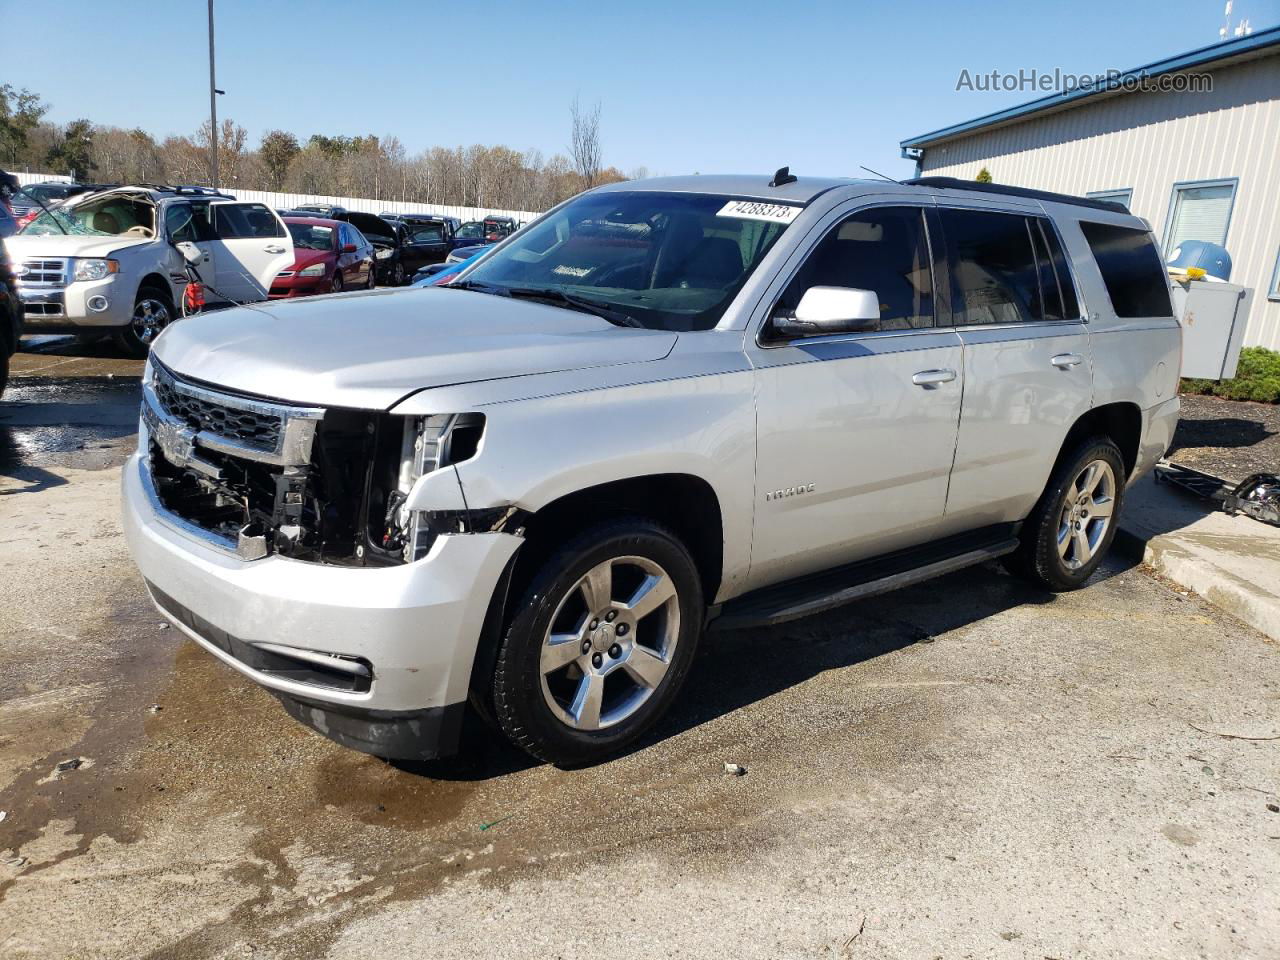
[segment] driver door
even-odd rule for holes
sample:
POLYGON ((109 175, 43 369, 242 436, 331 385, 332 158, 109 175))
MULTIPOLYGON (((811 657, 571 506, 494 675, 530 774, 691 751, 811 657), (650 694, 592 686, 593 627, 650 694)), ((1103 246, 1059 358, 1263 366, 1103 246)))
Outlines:
POLYGON ((794 310, 807 288, 833 285, 875 292, 882 312, 876 329, 782 340, 772 335, 768 317, 749 350, 756 373, 757 437, 756 500, 749 589, 920 544, 932 538, 942 526, 957 435, 963 373, 961 338, 952 330, 938 327, 937 283, 923 208, 896 204, 834 213, 768 313, 794 310))
POLYGON ((283 222, 271 209, 260 203, 242 202, 210 203, 211 224, 214 235, 210 245, 214 262, 216 296, 241 303, 264 300, 272 282, 279 272, 290 269, 294 261, 294 251, 291 237, 283 222))

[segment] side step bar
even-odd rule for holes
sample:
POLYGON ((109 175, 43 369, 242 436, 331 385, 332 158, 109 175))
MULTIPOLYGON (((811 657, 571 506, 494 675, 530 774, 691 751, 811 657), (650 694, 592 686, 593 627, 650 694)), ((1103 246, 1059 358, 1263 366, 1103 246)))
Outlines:
POLYGON ((711 624, 712 629, 725 630, 776 625, 829 610, 848 603, 885 593, 1009 554, 1018 549, 1019 541, 1007 525, 999 528, 999 537, 975 545, 973 533, 964 536, 966 550, 955 552, 957 537, 927 548, 908 551, 854 564, 837 570, 760 589, 724 604, 718 616, 711 624))

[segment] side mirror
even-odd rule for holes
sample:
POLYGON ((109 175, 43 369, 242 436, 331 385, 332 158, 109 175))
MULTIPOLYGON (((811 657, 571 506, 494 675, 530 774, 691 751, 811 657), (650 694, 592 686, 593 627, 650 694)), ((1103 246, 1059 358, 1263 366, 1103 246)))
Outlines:
POLYGON ((357 245, 350 243, 348 243, 342 246, 342 252, 347 253, 352 253, 357 251, 357 245))
POLYGON ((843 333, 876 331, 880 326, 880 304, 878 295, 873 291, 854 288, 830 286, 814 286, 806 290, 795 310, 794 316, 774 316, 773 328, 780 336, 788 338, 843 333))
POLYGON ((177 248, 187 262, 194 265, 202 262, 205 253, 194 243, 187 241, 176 243, 177 248))

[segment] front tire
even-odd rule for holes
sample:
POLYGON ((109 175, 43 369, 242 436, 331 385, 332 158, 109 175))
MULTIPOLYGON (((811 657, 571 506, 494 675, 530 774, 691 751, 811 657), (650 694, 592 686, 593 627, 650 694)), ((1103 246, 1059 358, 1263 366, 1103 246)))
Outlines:
POLYGON ((1125 469, 1122 454, 1114 442, 1107 437, 1094 437, 1084 441, 1059 462, 1044 492, 1023 527, 1018 551, 1006 558, 1006 567, 1013 572, 1054 592, 1074 590, 1082 586, 1101 564, 1114 538, 1124 495, 1125 469))
POLYGON ((406 273, 403 263, 397 262, 394 267, 391 282, 391 286, 403 286, 406 282, 406 273))
POLYGON ((173 320, 176 315, 175 309, 168 294, 157 286, 145 286, 139 291, 129 324, 115 333, 114 338, 119 349, 131 358, 142 359, 148 355, 152 343, 173 320))
POLYGON ((704 610, 700 577, 688 550, 669 530, 646 519, 629 519, 598 522, 547 556, 511 611, 500 645, 492 685, 494 715, 503 733, 514 744, 539 759, 563 766, 598 761, 635 741, 666 712, 688 673, 702 626, 704 610))

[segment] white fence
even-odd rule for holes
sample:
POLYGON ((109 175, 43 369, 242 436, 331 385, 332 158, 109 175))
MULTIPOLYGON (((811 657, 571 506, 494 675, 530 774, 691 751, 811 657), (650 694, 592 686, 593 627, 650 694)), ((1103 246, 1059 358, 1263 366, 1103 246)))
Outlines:
MULTIPOLYGON (((291 209, 300 204, 325 204, 342 206, 350 210, 378 214, 384 211, 398 213, 422 213, 456 217, 464 222, 478 220, 491 215, 511 217, 521 224, 540 216, 537 212, 396 201, 398 200, 342 197, 222 188, 227 192, 242 200, 260 202, 277 209, 291 209)), ((15 172, 20 185, 49 181, 70 182, 70 177, 48 174, 15 172)))

